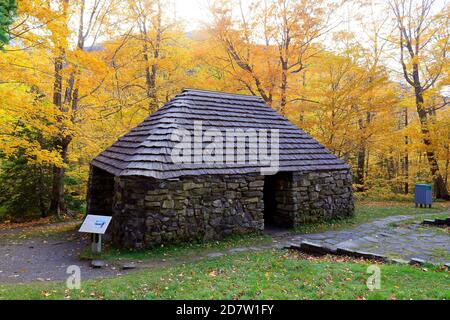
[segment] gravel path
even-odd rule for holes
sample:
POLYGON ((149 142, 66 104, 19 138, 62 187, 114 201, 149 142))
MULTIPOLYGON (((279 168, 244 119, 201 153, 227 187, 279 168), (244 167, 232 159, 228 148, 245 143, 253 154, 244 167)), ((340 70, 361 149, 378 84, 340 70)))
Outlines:
MULTIPOLYGON (((0 240, 0 283, 17 283, 35 281, 41 281, 64 280, 70 275, 66 273, 68 265, 79 265, 83 279, 113 276, 124 272, 113 266, 107 266, 101 269, 93 269, 90 265, 90 261, 83 261, 79 259, 79 254, 89 246, 89 238, 74 232, 60 234, 58 238, 54 237, 47 239, 40 238, 20 239, 4 239, 0 240)), ((11 229, 7 233, 12 234, 11 229)))

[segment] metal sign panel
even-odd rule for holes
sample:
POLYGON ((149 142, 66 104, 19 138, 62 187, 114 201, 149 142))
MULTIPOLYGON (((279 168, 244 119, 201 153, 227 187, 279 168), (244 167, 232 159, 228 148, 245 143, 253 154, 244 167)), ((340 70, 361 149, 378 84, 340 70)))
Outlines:
POLYGON ((84 221, 79 230, 79 232, 92 233, 100 234, 104 234, 112 218, 111 216, 89 215, 87 215, 84 221))

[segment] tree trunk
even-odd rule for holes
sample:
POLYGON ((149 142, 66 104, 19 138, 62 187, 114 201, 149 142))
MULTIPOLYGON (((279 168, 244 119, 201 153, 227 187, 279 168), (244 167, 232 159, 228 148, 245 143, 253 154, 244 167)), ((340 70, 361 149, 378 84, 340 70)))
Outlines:
MULTIPOLYGON (((404 194, 408 194, 409 192, 409 159, 408 148, 409 140, 408 136, 405 136, 405 155, 403 160, 404 176, 405 181, 404 182, 404 194)), ((404 110, 404 127, 406 128, 408 125, 408 110, 406 107, 404 110)))
POLYGON ((286 110, 285 109, 287 102, 287 94, 286 94, 288 82, 287 83, 288 62, 282 58, 281 59, 281 65, 282 69, 281 76, 281 85, 280 90, 281 88, 280 111, 281 115, 285 115, 286 110))
MULTIPOLYGON (((65 178, 65 168, 61 167, 53 166, 53 177, 52 194, 52 198, 50 208, 50 213, 55 214, 59 216, 67 212, 67 209, 65 201, 64 178, 65 178)), ((66 138, 60 143, 61 152, 61 156, 64 164, 68 163, 67 162, 67 155, 68 147, 71 139, 66 138)))
POLYGON ((154 92, 155 88, 154 87, 154 83, 152 80, 152 72, 150 71, 149 60, 148 48, 147 44, 144 43, 143 49, 144 53, 143 54, 144 60, 146 64, 145 68, 146 90, 146 95, 148 99, 149 113, 151 113, 153 107, 154 101, 154 92))
POLYGON ((447 142, 446 147, 446 154, 445 171, 445 183, 448 187, 448 175, 449 171, 450 157, 450 146, 447 142))
MULTIPOLYGON (((64 187, 63 183, 64 175, 64 169, 54 166, 53 169, 52 196, 49 212, 51 214, 59 215, 65 211, 64 198, 64 187)), ((54 106, 56 107, 58 111, 62 111, 63 107, 62 94, 62 87, 63 83, 62 72, 64 60, 64 50, 61 49, 60 55, 55 58, 54 67, 53 101, 54 106)), ((66 158, 62 149, 62 143, 58 140, 57 147, 61 148, 60 152, 62 160, 65 162, 64 156, 66 158)), ((61 124, 62 121, 61 116, 58 116, 57 119, 61 124)), ((60 131, 64 130, 61 126, 60 131)), ((62 140, 61 136, 59 140, 62 140)))
POLYGON ((52 214, 59 216, 65 211, 64 194, 64 186, 63 182, 64 178, 64 169, 54 166, 53 171, 53 178, 52 195, 52 199, 49 211, 52 214))
MULTIPOLYGON (((155 112, 156 104, 156 79, 157 67, 155 63, 150 64, 150 59, 149 55, 150 55, 149 49, 147 43, 148 42, 147 33, 145 25, 144 24, 143 31, 143 36, 144 40, 143 49, 143 56, 145 63, 145 68, 146 90, 146 95, 149 101, 148 102, 149 113, 155 112)), ((154 59, 158 58, 159 54, 159 50, 155 50, 153 53, 154 59)))
POLYGON ((363 145, 358 152, 357 157, 357 167, 355 179, 355 183, 358 185, 357 190, 358 191, 363 191, 364 189, 364 175, 366 160, 365 162, 366 151, 363 145))
POLYGON ((367 148, 366 160, 365 169, 365 176, 366 178, 369 177, 369 164, 370 154, 370 150, 371 149, 367 148))
POLYGON ((358 185, 357 190, 360 191, 364 191, 366 164, 368 160, 367 151, 367 139, 364 134, 363 130, 370 124, 371 120, 371 116, 370 112, 367 112, 365 121, 362 117, 358 119, 358 128, 362 131, 360 136, 362 140, 361 140, 357 155, 357 167, 355 179, 355 183, 358 185))
POLYGON ((38 205, 42 219, 46 217, 48 213, 48 208, 45 202, 45 188, 43 180, 44 172, 41 166, 38 166, 37 170, 38 178, 37 185, 37 189, 36 191, 38 195, 38 205))
MULTIPOLYGON (((357 155, 357 167, 355 179, 355 183, 360 186, 357 187, 357 191, 363 191, 364 179, 365 156, 366 154, 364 141, 362 141, 358 150, 357 155)), ((363 120, 362 118, 358 119, 358 125, 360 130, 364 129, 363 120)))
POLYGON ((409 194, 409 157, 408 152, 407 150, 404 159, 404 180, 405 178, 404 185, 404 194, 409 194))
MULTIPOLYGON (((66 211, 64 199, 64 177, 65 169, 61 167, 53 166, 52 196, 49 210, 49 214, 55 214, 59 216, 66 211)), ((53 104, 58 112, 64 112, 63 91, 63 77, 62 73, 66 57, 65 50, 63 47, 59 47, 59 51, 55 58, 54 63, 53 98, 53 104)), ((64 127, 62 118, 60 115, 56 118, 59 124, 59 136, 56 143, 56 147, 60 149, 60 154, 64 165, 67 160, 67 146, 69 145, 64 143, 64 127)), ((69 0, 64 0, 63 15, 66 19, 68 16, 68 10, 69 0)))
POLYGON ((393 180, 391 179, 395 178, 395 169, 394 160, 391 155, 389 157, 385 159, 387 171, 388 176, 388 180, 393 180))
POLYGON ((433 179, 436 199, 450 200, 450 196, 448 192, 447 187, 443 178, 439 170, 439 166, 436 157, 435 153, 432 147, 432 142, 430 138, 430 131, 428 127, 428 123, 427 112, 423 107, 424 101, 421 87, 416 85, 415 90, 416 104, 417 112, 419 117, 421 128, 421 132, 423 136, 423 142, 426 147, 426 155, 432 177, 433 179))
POLYGON ((156 31, 156 36, 154 41, 150 41, 148 37, 148 33, 147 29, 146 20, 142 21, 141 29, 141 33, 143 40, 143 56, 145 63, 146 95, 148 99, 148 108, 149 113, 154 112, 158 106, 156 92, 156 79, 158 68, 156 62, 150 63, 150 54, 154 60, 158 59, 160 55, 160 49, 162 38, 162 31, 161 27, 162 23, 162 10, 160 0, 157 3, 157 10, 156 24, 157 22, 156 31), (151 43, 152 50, 150 51, 148 43, 151 43))

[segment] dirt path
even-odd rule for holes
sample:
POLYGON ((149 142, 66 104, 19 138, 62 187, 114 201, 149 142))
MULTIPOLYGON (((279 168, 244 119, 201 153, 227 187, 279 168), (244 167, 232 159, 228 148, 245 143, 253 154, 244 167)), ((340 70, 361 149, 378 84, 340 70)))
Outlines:
POLYGON ((26 228, 4 230, 0 231, 0 283, 17 283, 35 281, 42 281, 65 280, 70 275, 66 273, 68 265, 78 265, 84 278, 95 278, 113 276, 123 273, 114 266, 107 266, 101 269, 93 269, 88 261, 79 260, 80 253, 88 248, 89 242, 89 238, 74 231, 61 233, 50 237, 31 236, 27 239, 21 239, 19 234, 25 234, 32 229, 26 228))
MULTIPOLYGON (((194 254, 187 254, 164 259, 160 258, 147 259, 143 261, 133 261, 135 269, 123 270, 123 265, 129 264, 127 260, 109 262, 103 268, 95 269, 91 267, 91 262, 79 258, 82 252, 89 249, 89 236, 81 234, 75 231, 65 232, 59 232, 51 236, 43 238, 41 232, 35 233, 30 227, 4 230, 0 230, 0 283, 23 283, 35 281, 57 281, 65 280, 70 275, 66 273, 68 266, 75 265, 80 267, 82 279, 90 279, 117 276, 145 268, 157 268, 202 260, 240 252, 266 250, 272 248, 282 248, 282 243, 281 239, 287 235, 286 231, 270 230, 269 234, 273 237, 272 243, 252 247, 236 247, 221 251, 207 250, 194 254), (27 239, 19 239, 25 232, 30 234, 27 239)), ((57 225, 64 227, 61 222, 57 225)))
MULTIPOLYGON (((167 259, 155 258, 136 262, 136 269, 124 271, 121 266, 125 261, 111 263, 100 269, 91 268, 90 261, 80 260, 80 253, 89 248, 89 237, 78 233, 75 231, 61 232, 49 237, 31 236, 27 239, 14 238, 22 234, 26 230, 0 230, 0 283, 18 283, 36 281, 44 281, 65 280, 69 276, 66 272, 69 265, 76 265, 80 267, 82 278, 86 279, 119 276, 125 273, 144 268, 162 267, 217 257, 242 252, 258 251, 288 246, 293 241, 300 241, 304 239, 319 241, 328 241, 340 243, 349 239, 360 238, 361 229, 365 232, 364 236, 368 237, 372 229, 380 232, 380 228, 386 228, 387 223, 398 222, 414 218, 426 217, 427 215, 404 216, 390 217, 361 225, 352 229, 341 231, 325 232, 320 234, 302 235, 296 235, 277 230, 270 230, 269 234, 272 236, 272 242, 261 245, 238 247, 220 250, 210 250, 194 254, 187 254, 167 259)), ((434 239, 428 233, 419 240, 434 239)), ((404 238, 407 242, 412 240, 404 238)), ((446 245, 444 250, 449 250, 446 245)))

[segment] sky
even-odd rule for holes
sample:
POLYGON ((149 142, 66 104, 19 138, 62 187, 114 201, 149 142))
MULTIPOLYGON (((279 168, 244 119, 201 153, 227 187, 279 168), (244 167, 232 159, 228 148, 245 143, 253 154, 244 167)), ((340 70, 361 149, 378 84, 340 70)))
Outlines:
MULTIPOLYGON (((186 29, 189 30, 196 29, 201 27, 201 21, 206 21, 209 15, 208 10, 208 0, 172 0, 174 4, 177 16, 178 17, 186 22, 186 29)), ((248 4, 252 2, 252 0, 242 0, 244 4, 248 4)))
MULTIPOLYGON (((208 3, 214 0, 169 0, 173 2, 176 17, 184 23, 186 31, 189 31, 201 29, 203 24, 207 22, 210 16, 208 9, 208 3)), ((354 14, 356 14, 355 7, 351 0, 348 3, 335 13, 331 23, 334 27, 333 31, 343 30, 356 32, 360 38, 364 33, 359 24, 355 23, 351 17, 354 14)), ((244 5, 244 11, 247 4, 248 5, 255 0, 241 0, 244 5)), ((333 41, 323 41, 329 43, 333 41)), ((340 2, 343 0, 335 0, 340 2)), ((379 15, 383 14, 381 11, 379 15)), ((379 10, 375 8, 375 10, 379 10)))
POLYGON ((208 16, 208 9, 207 11, 208 1, 206 0, 171 0, 175 2, 175 8, 177 17, 185 21, 186 26, 186 30, 190 31, 193 30, 201 28, 201 20, 206 21, 208 16))

